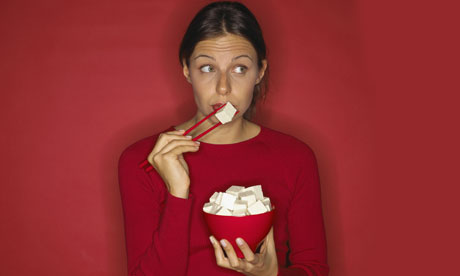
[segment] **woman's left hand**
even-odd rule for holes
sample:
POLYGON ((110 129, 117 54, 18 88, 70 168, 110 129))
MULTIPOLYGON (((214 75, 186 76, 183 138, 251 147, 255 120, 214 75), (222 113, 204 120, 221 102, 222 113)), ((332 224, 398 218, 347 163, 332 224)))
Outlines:
POLYGON ((276 276, 278 272, 278 265, 273 233, 273 226, 261 246, 260 253, 253 253, 249 246, 243 239, 239 238, 236 241, 244 256, 244 259, 238 258, 231 244, 227 240, 223 239, 221 240, 222 248, 220 245, 212 235, 210 238, 214 248, 217 264, 219 266, 237 271, 249 276, 276 276), (223 247, 227 256, 225 257, 222 247, 223 247))

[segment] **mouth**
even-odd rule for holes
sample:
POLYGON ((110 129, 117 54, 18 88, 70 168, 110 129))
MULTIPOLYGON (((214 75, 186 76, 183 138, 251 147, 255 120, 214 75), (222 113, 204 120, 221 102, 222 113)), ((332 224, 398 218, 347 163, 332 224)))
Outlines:
MULTIPOLYGON (((220 102, 216 103, 212 105, 211 105, 215 111, 216 108, 217 109, 223 105, 224 105, 228 102, 221 103, 223 102, 220 102)), ((233 102, 228 101, 230 104, 236 108, 237 108, 237 104, 236 106, 233 102)))
POLYGON ((213 105, 212 106, 213 110, 215 110, 219 108, 226 103, 217 103, 213 105))

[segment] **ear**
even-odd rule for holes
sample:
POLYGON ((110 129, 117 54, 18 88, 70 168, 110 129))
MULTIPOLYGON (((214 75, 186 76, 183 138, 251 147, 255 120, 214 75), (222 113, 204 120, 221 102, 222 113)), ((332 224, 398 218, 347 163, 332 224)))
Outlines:
POLYGON ((259 84, 263 78, 264 75, 268 64, 267 65, 267 60, 265 59, 263 60, 262 61, 262 67, 259 71, 259 74, 257 79, 256 80, 256 84, 259 84))
POLYGON ((191 83, 190 74, 189 68, 188 67, 185 61, 185 58, 182 63, 183 65, 183 73, 186 79, 189 83, 191 83))

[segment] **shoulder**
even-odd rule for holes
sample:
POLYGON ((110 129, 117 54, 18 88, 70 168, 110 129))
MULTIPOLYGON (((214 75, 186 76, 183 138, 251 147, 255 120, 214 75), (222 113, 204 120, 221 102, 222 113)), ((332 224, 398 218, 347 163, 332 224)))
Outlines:
POLYGON ((264 142, 273 150, 275 150, 290 158, 298 160, 307 158, 308 159, 314 158, 314 153, 312 149, 308 144, 296 137, 290 134, 279 131, 268 127, 262 126, 264 129, 264 142))
POLYGON ((301 187, 305 187, 307 182, 314 183, 318 172, 316 157, 311 147, 306 143, 293 135, 269 128, 265 128, 264 141, 271 154, 274 158, 277 165, 277 173, 281 174, 286 185, 293 196, 301 187), (309 179, 312 181, 299 181, 299 180, 309 179))

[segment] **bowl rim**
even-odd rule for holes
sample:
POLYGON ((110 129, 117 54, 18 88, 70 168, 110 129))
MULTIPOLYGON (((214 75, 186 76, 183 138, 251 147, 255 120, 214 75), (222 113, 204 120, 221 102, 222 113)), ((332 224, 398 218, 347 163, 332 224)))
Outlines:
POLYGON ((239 216, 231 216, 221 215, 213 214, 206 212, 202 209, 201 210, 203 213, 212 216, 223 217, 240 218, 245 218, 249 217, 258 216, 271 213, 274 212, 275 208, 275 206, 276 205, 272 204, 272 207, 270 211, 258 214, 251 215, 239 216))

